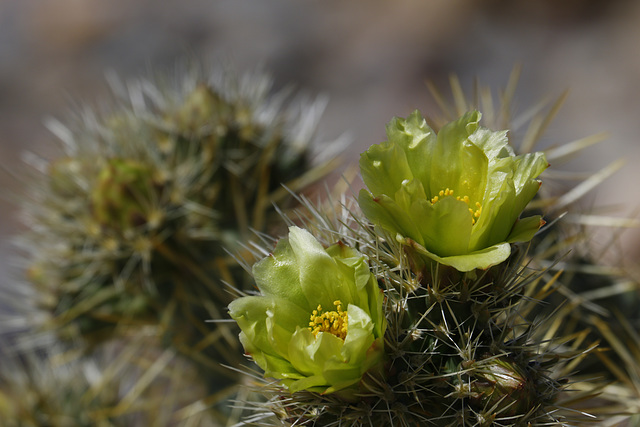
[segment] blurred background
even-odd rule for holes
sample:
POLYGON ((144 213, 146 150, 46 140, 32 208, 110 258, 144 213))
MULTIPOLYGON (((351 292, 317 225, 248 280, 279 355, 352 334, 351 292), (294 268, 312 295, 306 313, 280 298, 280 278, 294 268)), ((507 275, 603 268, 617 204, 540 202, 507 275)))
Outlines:
MULTIPOLYGON (((569 88, 569 99, 548 131, 544 144, 562 143, 606 130, 609 140, 590 149, 576 166, 592 172, 623 156, 628 161, 623 169, 599 187, 597 199, 589 201, 597 206, 619 204, 618 215, 637 215, 640 205, 640 2, 631 0, 385 0, 353 1, 247 0, 55 0, 0 0, 0 164, 19 175, 21 153, 26 149, 48 157, 57 155, 55 139, 42 124, 46 116, 64 118, 69 109, 83 104, 97 106, 109 91, 104 72, 112 71, 125 80, 175 68, 176 63, 195 60, 230 62, 240 71, 262 67, 274 75, 277 89, 290 84, 311 94, 327 94, 330 100, 319 129, 329 139, 347 132, 353 142, 345 155, 348 162, 356 162, 360 151, 385 139, 384 126, 392 116, 405 116, 418 107, 427 115, 438 111, 424 83, 431 79, 448 93, 448 75, 456 73, 467 90, 475 77, 495 89, 504 86, 516 62, 523 65, 515 111, 524 111, 546 95, 556 96, 569 88)), ((8 265, 7 237, 18 229, 15 205, 4 197, 0 201, 0 273, 3 278, 8 265)), ((13 197, 20 194, 22 181, 6 171, 0 171, 1 195, 13 197)), ((640 232, 632 229, 622 242, 630 261, 640 256, 640 232)))

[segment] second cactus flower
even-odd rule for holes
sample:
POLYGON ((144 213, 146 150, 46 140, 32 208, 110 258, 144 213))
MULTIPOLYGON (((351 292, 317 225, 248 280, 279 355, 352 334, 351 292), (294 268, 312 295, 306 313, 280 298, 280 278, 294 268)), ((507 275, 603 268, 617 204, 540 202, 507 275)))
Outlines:
POLYGON ((398 240, 415 248, 421 253, 434 261, 451 266, 460 271, 468 271, 478 268, 484 269, 504 261, 510 254, 510 243, 530 240, 543 223, 540 216, 519 219, 520 214, 535 195, 541 183, 536 178, 548 165, 543 153, 533 153, 516 156, 508 143, 506 131, 495 132, 478 125, 481 115, 478 111, 470 112, 443 127, 437 136, 417 110, 406 119, 396 118, 387 125, 387 142, 371 146, 359 159, 363 180, 368 189, 360 191, 359 200, 361 208, 370 221, 395 234, 398 240))

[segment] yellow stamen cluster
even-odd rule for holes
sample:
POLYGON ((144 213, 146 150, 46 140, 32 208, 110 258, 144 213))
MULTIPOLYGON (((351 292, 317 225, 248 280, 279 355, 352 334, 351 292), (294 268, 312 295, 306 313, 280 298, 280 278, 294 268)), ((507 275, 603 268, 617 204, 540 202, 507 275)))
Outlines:
POLYGON ((332 334, 343 340, 346 338, 348 322, 348 313, 342 310, 342 304, 340 300, 335 300, 334 304, 336 307, 336 311, 330 311, 322 313, 322 309, 321 305, 318 305, 317 309, 312 311, 308 328, 316 338, 319 332, 327 332, 332 334))
POLYGON ((431 199, 431 203, 433 204, 437 202, 440 198, 447 196, 452 196, 454 193, 454 191, 448 188, 444 189, 446 190, 440 190, 438 194, 431 199))
POLYGON ((475 224, 477 217, 478 219, 482 212, 482 206, 478 201, 477 203, 476 201, 475 206, 477 208, 475 211, 471 208, 469 208, 469 210, 472 215, 472 224, 475 224))
MULTIPOLYGON (((454 190, 447 188, 444 190, 440 190, 438 194, 431 199, 431 203, 434 204, 442 198, 446 196, 453 196, 454 190)), ((472 219, 472 224, 476 224, 476 220, 481 214, 482 210, 482 206, 478 201, 475 204, 476 209, 469 208, 469 212, 471 213, 472 219)), ((462 201, 469 205, 470 201, 469 197, 465 195, 466 196, 456 196, 456 200, 462 201)))

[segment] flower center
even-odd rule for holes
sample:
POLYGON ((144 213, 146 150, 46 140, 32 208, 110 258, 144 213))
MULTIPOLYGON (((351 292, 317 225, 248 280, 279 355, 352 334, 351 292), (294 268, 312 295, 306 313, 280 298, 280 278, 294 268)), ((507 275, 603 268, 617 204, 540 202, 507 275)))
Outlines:
MULTIPOLYGON (((472 224, 476 224, 476 219, 481 215, 482 211, 482 206, 479 202, 475 202, 475 210, 470 206, 468 209, 472 217, 472 224)), ((434 204, 444 197, 449 196, 454 196, 454 190, 447 188, 445 190, 441 190, 438 194, 431 199, 431 203, 434 204)), ((470 202, 469 196, 456 196, 456 200, 463 201, 469 206, 470 202)))
POLYGON ((318 305, 317 309, 312 311, 308 328, 316 338, 319 332, 327 332, 344 340, 347 334, 348 318, 348 313, 342 310, 342 304, 340 300, 336 300, 333 304, 337 307, 335 311, 322 312, 322 306, 318 305))

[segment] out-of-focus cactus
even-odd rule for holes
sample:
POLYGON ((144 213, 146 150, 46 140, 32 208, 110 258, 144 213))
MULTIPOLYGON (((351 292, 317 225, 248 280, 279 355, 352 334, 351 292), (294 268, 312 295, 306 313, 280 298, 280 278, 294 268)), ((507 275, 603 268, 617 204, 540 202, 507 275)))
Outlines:
POLYGON ((217 425, 211 415, 203 411, 194 411, 189 409, 202 401, 204 390, 198 374, 191 363, 170 350, 163 350, 150 346, 148 338, 140 337, 136 343, 128 347, 112 346, 108 360, 104 357, 81 358, 66 360, 69 356, 61 353, 25 352, 19 356, 4 354, 0 366, 0 424, 4 427, 140 427, 152 425, 161 427, 194 425, 212 427, 217 425), (134 359, 138 362, 137 366, 129 362, 134 359))
POLYGON ((143 226, 149 222, 153 198, 158 196, 154 194, 153 170, 144 164, 126 159, 113 158, 108 160, 107 164, 100 172, 90 197, 92 214, 97 225, 106 228, 115 229, 123 232, 143 226))
MULTIPOLYGON (((26 180, 28 188, 22 214, 27 230, 17 237, 24 256, 26 281, 4 290, 9 299, 13 293, 20 324, 31 329, 20 337, 22 345, 49 345, 52 335, 75 348, 93 349, 107 341, 127 342, 141 330, 157 338, 154 342, 173 350, 200 366, 202 376, 208 378, 211 392, 235 386, 238 374, 224 365, 236 366, 243 355, 233 323, 205 323, 222 317, 231 298, 227 285, 243 288, 247 275, 234 258, 254 232, 276 232, 282 226, 280 212, 296 205, 291 193, 306 190, 335 170, 339 141, 321 141, 316 135, 316 125, 325 102, 290 96, 290 92, 273 92, 270 79, 259 73, 241 75, 221 71, 210 74, 186 73, 174 87, 162 79, 135 82, 125 88, 114 82, 116 100, 110 109, 100 113, 87 109, 66 122, 50 121, 48 126, 62 142, 63 157, 48 162, 31 155, 33 176, 26 180)), ((210 399, 209 407, 230 396, 229 391, 210 399)))
POLYGON ((45 165, 43 173, 31 182, 30 197, 24 211, 29 231, 20 238, 27 255, 29 276, 38 288, 35 297, 41 307, 50 312, 57 328, 78 330, 88 342, 121 326, 140 323, 159 325, 171 339, 186 342, 185 336, 195 334, 204 349, 214 341, 203 321, 220 315, 230 299, 222 281, 241 286, 244 276, 231 257, 252 232, 278 227, 274 201, 286 208, 291 199, 287 190, 300 191, 331 172, 336 163, 329 158, 315 166, 313 152, 335 149, 335 144, 322 145, 313 135, 319 104, 285 105, 285 95, 270 93, 269 79, 258 74, 238 77, 230 73, 185 80, 177 90, 164 92, 146 80, 129 89, 132 105, 121 104, 101 116, 86 111, 79 121, 66 126, 54 121, 50 127, 64 142, 65 157, 45 165))

